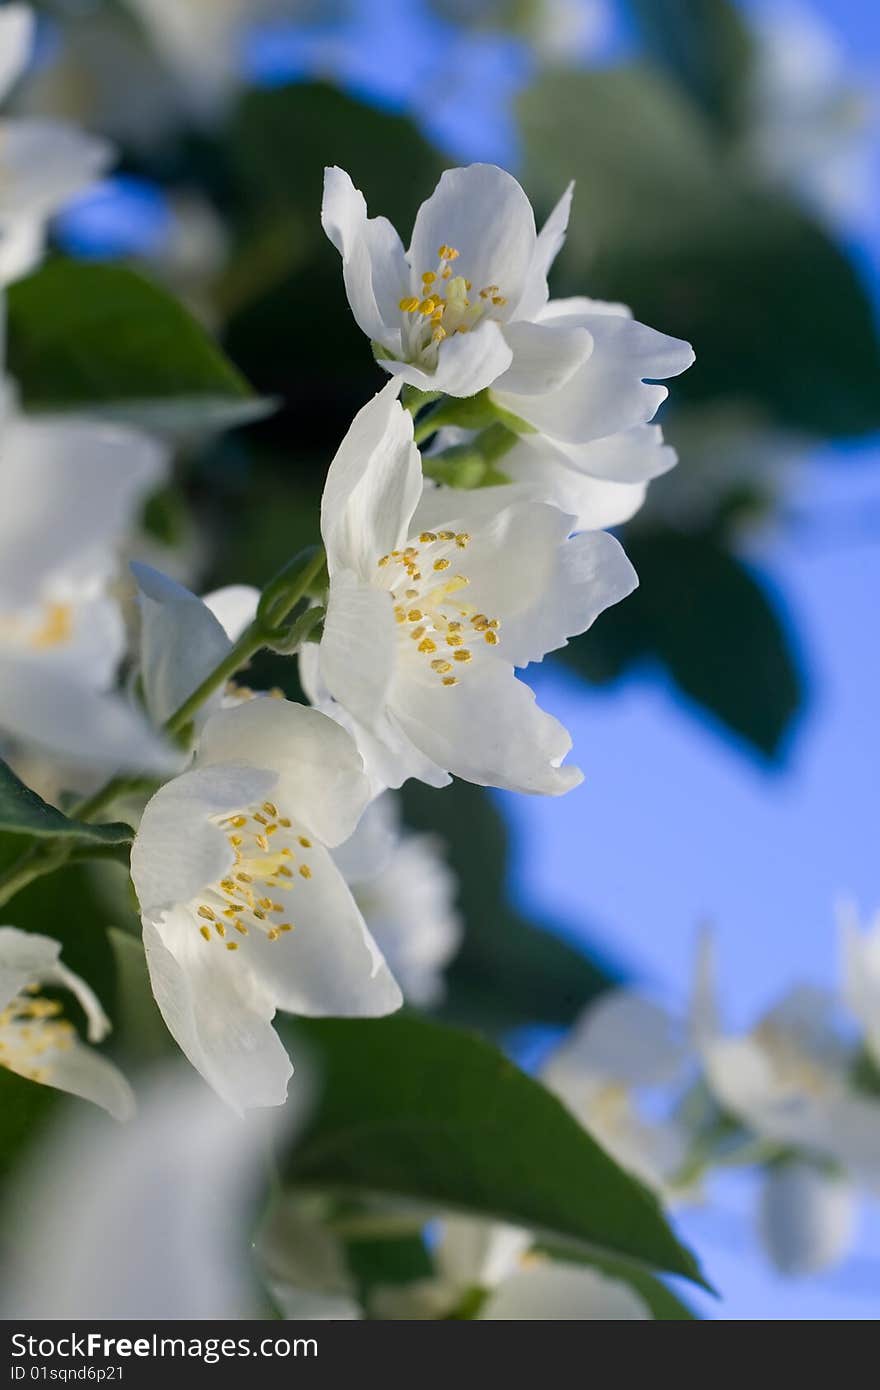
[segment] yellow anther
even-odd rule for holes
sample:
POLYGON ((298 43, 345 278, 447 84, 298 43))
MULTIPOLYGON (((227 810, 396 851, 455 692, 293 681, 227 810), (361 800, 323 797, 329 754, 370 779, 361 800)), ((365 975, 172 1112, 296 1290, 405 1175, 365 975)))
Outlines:
POLYGON ((272 909, 272 902, 271 898, 265 897, 261 897, 258 901, 260 907, 268 911, 272 909))
POLYGON ((423 284, 429 286, 435 282, 438 276, 434 272, 428 271, 423 273, 421 277, 423 284))
POLYGON ((312 875, 312 871, 308 865, 303 864, 299 866, 299 875, 305 879, 310 879, 312 875))
POLYGON ((220 886, 227 895, 236 892, 235 884, 231 878, 222 879, 220 886))
POLYGON ((459 632, 462 626, 461 622, 456 620, 452 620, 448 622, 448 632, 459 632))
POLYGON ((436 571, 444 571, 450 567, 451 561, 446 558, 442 558, 435 561, 432 568, 436 571))
POLYGON ((450 541, 455 539, 455 533, 448 530, 438 532, 438 539, 445 541, 450 541))
POLYGON ((253 908, 253 914, 256 919, 260 921, 264 921, 266 917, 266 912, 258 908, 253 908))
POLYGON ((424 636, 426 630, 424 626, 419 626, 410 633, 410 636, 413 640, 417 640, 424 636))
POLYGON ((292 923, 287 922, 281 924, 278 928, 279 932, 286 933, 291 931, 295 928, 292 923))
POLYGON ((198 909, 198 916, 209 921, 215 921, 215 914, 213 910, 205 905, 201 905, 198 909))
POLYGON ((282 876, 288 878, 293 878, 293 871, 287 865, 282 865, 278 867, 277 873, 282 876))
POLYGON ((242 935, 248 935, 248 929, 244 923, 240 920, 235 920, 234 925, 235 929, 242 935))
POLYGON ((418 297, 414 296, 408 296, 403 298, 399 302, 399 306, 400 310, 406 313, 410 313, 414 311, 418 308, 419 302, 418 297))
POLYGON ((225 937, 226 931, 225 924, 217 920, 214 924, 216 933, 222 938, 225 937))
POLYGON ((423 315, 429 315, 433 313, 436 307, 437 302, 432 296, 428 296, 421 301, 418 305, 419 312, 423 315))
POLYGON ((413 622, 417 622, 421 620, 423 616, 421 609, 414 608, 408 612, 407 616, 409 621, 413 622))
POLYGON ((199 928, 201 934, 206 941, 210 941, 211 937, 210 929, 206 925, 199 928))
POLYGON ((466 649, 464 649, 455 651, 453 659, 457 662, 465 663, 470 661, 472 658, 472 653, 466 649))
POLYGON ((260 849, 264 850, 264 851, 268 849, 268 839, 263 835, 259 835, 255 837, 256 843, 260 849))
POLYGON ((444 676, 442 679, 442 684, 445 686, 455 686, 458 682, 457 678, 453 676, 444 676))
POLYGON ((282 827, 287 828, 291 828, 291 820, 286 817, 279 817, 279 823, 282 827))
POLYGON ((459 251, 451 246, 444 244, 438 250, 438 256, 440 260, 453 260, 459 257, 459 251))
POLYGON ((311 840, 307 837, 301 834, 298 838, 298 843, 304 848, 311 848, 312 844, 311 840))
POLYGON ((262 806, 263 811, 269 816, 276 819, 278 815, 278 809, 274 804, 268 801, 265 801, 262 806))
POLYGON ((237 872, 235 876, 236 880, 240 883, 249 883, 253 881, 253 877, 250 874, 243 872, 237 872))
POLYGON ((425 637, 418 645, 417 651, 424 653, 432 653, 437 650, 436 643, 431 638, 425 637))
POLYGON ((464 334, 470 331, 468 325, 458 325, 454 331, 455 333, 464 334))
POLYGON ((494 618, 488 621, 488 627, 491 629, 498 629, 500 625, 498 618, 494 618))
POLYGON ((267 937, 270 942, 273 942, 277 940, 280 934, 279 930, 277 928, 273 928, 267 933, 267 937))
POLYGON ((256 822, 264 826, 268 824, 267 818, 262 814, 258 812, 254 814, 253 819, 256 822))
MULTIPOLYGON (((284 909, 284 905, 281 903, 275 902, 272 909, 274 913, 283 913, 284 909)), ((281 885, 275 884, 271 885, 276 887, 281 885)))
POLYGON ((377 563, 378 567, 382 567, 387 566, 390 560, 391 556, 386 554, 379 559, 377 563))
POLYGON ((439 325, 432 330, 432 341, 439 342, 447 337, 446 330, 439 325))
POLYGON ((503 306, 507 302, 505 296, 497 295, 492 296, 492 301, 493 305, 498 306, 503 306))
POLYGON ((234 951, 238 949, 238 943, 234 942, 227 942, 226 945, 227 950, 234 951))
POLYGON ((437 540, 437 535, 434 533, 429 531, 425 531, 420 534, 419 539, 421 543, 428 544, 437 540))
POLYGON ((278 828, 279 828, 277 824, 268 824, 266 827, 265 833, 268 837, 277 832, 278 828))
POLYGON ((455 539, 456 545, 460 548, 465 548, 471 539, 470 534, 465 532, 461 532, 456 535, 455 539))
POLYGON ((431 662, 431 668, 435 671, 443 675, 453 669, 450 662, 442 659, 437 659, 431 662))
POLYGON ((492 645, 496 645, 499 639, 496 633, 491 630, 487 630, 484 634, 484 639, 487 644, 492 645))
POLYGON ((231 835, 228 838, 230 845, 234 848, 240 847, 243 842, 241 836, 231 835))
POLYGON ((453 632, 452 634, 448 635, 446 640, 448 645, 452 647, 457 647, 462 645, 463 639, 461 635, 453 632))
POLYGON ((476 614, 471 620, 472 626, 478 631, 484 631, 489 625, 489 621, 485 614, 476 614))

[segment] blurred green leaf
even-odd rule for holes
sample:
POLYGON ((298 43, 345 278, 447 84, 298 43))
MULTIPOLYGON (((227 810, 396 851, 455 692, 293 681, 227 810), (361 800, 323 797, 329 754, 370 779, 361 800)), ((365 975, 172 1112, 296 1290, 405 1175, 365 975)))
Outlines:
POLYGON ((591 679, 600 682, 615 679, 636 659, 653 658, 662 661, 680 690, 767 756, 775 755, 803 702, 802 678, 784 626, 766 591, 746 566, 709 536, 679 534, 671 530, 627 537, 627 550, 640 578, 639 587, 615 613, 566 648, 562 658, 591 679))
POLYGON ((59 1096, 48 1087, 21 1078, 4 1067, 0 1067, 0 1181, 5 1181, 16 1169, 30 1145, 37 1142, 40 1128, 46 1121, 59 1096))
POLYGON ((505 890, 507 835, 502 816, 485 790, 457 780, 438 797, 432 789, 412 780, 402 790, 405 819, 415 828, 437 834, 445 844, 450 864, 458 879, 458 906, 465 924, 465 939, 447 974, 447 997, 443 1011, 447 1017, 496 1033, 532 1021, 564 1024, 572 1021, 590 999, 614 982, 612 975, 579 950, 525 919, 508 901, 505 890))
POLYGON ((110 845, 131 843, 133 836, 132 828, 122 823, 92 824, 69 818, 56 808, 44 801, 18 778, 4 761, 0 760, 0 831, 19 836, 25 835, 41 838, 60 838, 90 844, 110 845))
POLYGON ((703 1281, 692 1255, 679 1244, 664 1219, 655 1198, 608 1157, 554 1096, 520 1071, 491 1045, 471 1034, 403 1014, 377 1020, 314 1020, 297 1023, 294 1036, 312 1056, 322 1083, 316 1114, 288 1158, 288 1176, 306 1186, 335 1191, 392 1194, 510 1222, 638 1263, 703 1281))
POLYGON ((26 406, 39 409, 86 407, 99 411, 113 405, 116 414, 138 412, 160 426, 170 428, 201 413, 208 424, 230 424, 265 408, 253 398, 249 386, 199 324, 170 294, 127 267, 70 261, 59 257, 9 290, 9 368, 19 384, 26 406))
POLYGON ((732 135, 740 124, 748 99, 748 85, 753 55, 753 41, 744 17, 730 0, 629 0, 648 57, 664 69, 722 132, 732 135))
MULTIPOLYGON (((655 1320, 697 1320, 697 1315, 659 1279, 646 1272, 609 1257, 598 1257, 591 1254, 583 1257, 578 1261, 595 1268, 605 1275, 629 1284, 646 1302, 655 1320)), ((547 1253, 570 1260, 574 1257, 570 1249, 561 1252, 548 1248, 547 1253)))
POLYGON ((880 348, 870 302, 851 264, 820 227, 798 209, 746 180, 691 104, 657 73, 635 68, 615 71, 558 73, 526 92, 521 103, 529 187, 549 206, 573 176, 577 190, 569 236, 560 263, 559 293, 588 293, 630 304, 639 319, 693 343, 698 362, 672 386, 676 400, 726 397, 758 404, 778 423, 817 436, 857 435, 880 428, 880 348))

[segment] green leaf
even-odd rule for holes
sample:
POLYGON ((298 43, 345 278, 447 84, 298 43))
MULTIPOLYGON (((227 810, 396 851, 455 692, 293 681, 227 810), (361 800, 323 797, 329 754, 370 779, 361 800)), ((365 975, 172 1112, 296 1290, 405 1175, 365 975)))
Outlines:
POLYGON ((4 761, 0 760, 0 831, 14 835, 57 839, 102 845, 120 845, 132 842, 134 832, 128 825, 121 823, 92 824, 70 818, 43 800, 17 777, 4 761))
POLYGON ((428 1204, 520 1224, 545 1236, 703 1282, 694 1258, 675 1238, 652 1195, 614 1163, 555 1098, 490 1045, 474 1035, 404 1014, 378 1020, 315 1020, 297 1023, 294 1035, 300 1056, 310 1053, 322 1083, 316 1114, 289 1156, 288 1176, 302 1185, 342 1193, 393 1194, 428 1204))
POLYGON ((748 88, 754 54, 754 44, 743 16, 730 0, 629 0, 649 58, 661 66, 723 133, 734 134, 742 121, 750 95, 748 88))
POLYGON ((673 384, 673 400, 731 399, 756 405, 782 426, 818 436, 856 435, 880 429, 880 347, 870 301, 850 261, 806 214, 748 178, 741 165, 731 159, 691 103, 659 75, 645 69, 560 73, 531 88, 521 101, 528 187, 549 206, 572 177, 577 190, 568 239, 560 260, 556 293, 588 293, 631 305, 639 320, 694 343, 697 363, 673 384))
POLYGON ((509 902, 505 888, 508 851, 506 827, 499 811, 485 790, 457 780, 438 797, 424 785, 411 780, 402 790, 405 819, 411 826, 437 835, 442 841, 458 883, 457 905, 465 925, 464 941, 447 974, 446 1017, 495 1033, 532 1021, 563 1024, 571 1022, 589 1000, 616 981, 612 973, 581 950, 527 920, 509 902))
POLYGON ((613 679, 637 659, 653 658, 662 661, 681 691, 768 757, 776 754, 804 700, 802 678, 784 624, 760 582, 741 561, 724 550, 712 537, 664 531, 627 537, 627 550, 640 578, 640 586, 617 611, 565 650, 564 659, 591 679, 613 679))
POLYGON ((192 412, 201 412, 207 424, 225 426, 264 411, 264 403, 255 401, 247 384, 200 325, 172 296, 128 267, 70 261, 59 257, 48 262, 36 273, 12 287, 8 295, 10 369, 22 389, 25 405, 37 409, 88 408, 93 411, 113 407, 115 412, 166 428, 193 424, 192 412))
POLYGON ((37 1142, 40 1129, 47 1122, 53 1107, 58 1101, 58 1093, 45 1086, 22 1078, 0 1066, 0 1182, 5 1182, 18 1168, 29 1146, 37 1142))
MULTIPOLYGON (((699 1320, 693 1310, 658 1278, 645 1271, 609 1257, 599 1257, 592 1254, 578 1257, 578 1262, 591 1266, 607 1276, 627 1283, 640 1295, 648 1306, 655 1320, 699 1320)), ((574 1257, 570 1249, 562 1251, 545 1246, 547 1253, 554 1257, 571 1261, 574 1257)))

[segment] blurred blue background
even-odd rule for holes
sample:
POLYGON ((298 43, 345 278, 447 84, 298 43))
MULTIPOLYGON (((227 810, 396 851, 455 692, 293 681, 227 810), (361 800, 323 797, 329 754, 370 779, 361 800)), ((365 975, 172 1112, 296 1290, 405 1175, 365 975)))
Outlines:
MULTIPOLYGON (((772 767, 684 698, 661 671, 641 664, 610 690, 592 688, 557 666, 535 674, 538 696, 569 726, 586 781, 562 801, 497 797, 513 833, 511 890, 518 906, 592 946, 599 944, 629 977, 659 990, 673 1005, 685 996, 697 927, 711 921, 717 933, 725 1004, 731 1021, 744 1024, 795 980, 834 983, 838 969, 833 907, 845 895, 867 910, 879 905, 877 806, 880 766, 876 734, 880 672, 877 617, 880 570, 880 441, 809 449, 770 520, 744 538, 739 551, 769 587, 790 623, 811 696, 772 767)), ((511 105, 536 68, 533 46, 511 34, 468 29, 412 0, 368 0, 341 13, 320 5, 306 22, 263 23, 248 33, 239 57, 246 80, 262 87, 329 75, 344 89, 385 109, 408 113, 449 159, 498 161, 516 171, 521 155, 511 105)), ((682 1233, 694 1243, 723 1301, 700 1300, 705 1316, 729 1319, 870 1319, 880 1314, 880 1215, 865 1203, 856 1253, 836 1272, 814 1280, 784 1280, 772 1274, 754 1236, 750 1180, 732 1177, 715 1183, 713 1204, 681 1215, 682 1233)), ((58 224, 59 240, 76 255, 157 255, 170 233, 172 213, 158 185, 140 176, 113 177, 71 207, 58 224)), ((830 29, 855 80, 867 91, 880 92, 880 9, 873 0, 811 0, 810 9, 830 29)), ((875 304, 880 290, 880 160, 875 139, 857 168, 859 183, 834 227, 870 284, 875 304)), ((580 27, 567 32, 567 56, 591 64, 605 64, 630 51, 636 39, 623 8, 585 3, 580 27)), ((759 19, 764 7, 757 0, 748 7, 759 19)))

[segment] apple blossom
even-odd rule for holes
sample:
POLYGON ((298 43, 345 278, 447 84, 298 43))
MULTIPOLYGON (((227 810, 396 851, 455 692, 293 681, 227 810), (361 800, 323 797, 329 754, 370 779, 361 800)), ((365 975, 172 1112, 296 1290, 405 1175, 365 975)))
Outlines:
POLYGON ((126 1121, 133 1111, 133 1098, 127 1082, 117 1068, 92 1048, 81 1042, 72 1024, 63 1017, 63 1005, 42 993, 44 988, 69 990, 86 1014, 88 1042, 101 1042, 111 1026, 90 986, 60 962, 60 943, 48 937, 6 926, 0 928, 0 1065, 30 1080, 68 1092, 102 1107, 117 1119, 126 1121))
POLYGON ((329 470, 322 503, 322 526, 330 583, 323 634, 317 656, 307 649, 300 666, 311 697, 333 701, 354 729, 370 773, 393 788, 412 775, 438 787, 447 784, 450 772, 474 783, 556 795, 578 784, 580 772, 560 766, 571 744, 565 729, 536 705, 531 690, 514 676, 514 668, 539 659, 589 627, 599 612, 632 591, 637 579, 618 542, 602 531, 571 537, 571 518, 552 506, 509 497, 505 488, 465 492, 424 486, 411 418, 398 402, 391 382, 356 417, 329 470))
POLYGON ((147 805, 131 853, 131 873, 141 908, 145 947, 153 991, 168 1028, 191 1062, 234 1109, 283 1104, 292 1066, 271 1022, 277 1009, 306 1015, 377 1016, 398 1008, 402 997, 329 851, 350 836, 367 801, 368 787, 357 750, 347 732, 318 711, 260 696, 211 715, 202 730, 194 768, 164 785, 147 805))
POLYGON ((835 1266, 849 1251, 854 1241, 856 1218, 856 1192, 852 1183, 841 1173, 804 1160, 788 1158, 770 1166, 762 1177, 758 1214, 758 1227, 763 1245, 773 1265, 783 1274, 797 1276, 814 1274, 835 1266))

